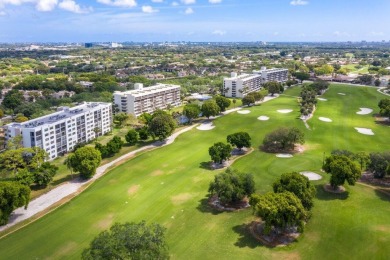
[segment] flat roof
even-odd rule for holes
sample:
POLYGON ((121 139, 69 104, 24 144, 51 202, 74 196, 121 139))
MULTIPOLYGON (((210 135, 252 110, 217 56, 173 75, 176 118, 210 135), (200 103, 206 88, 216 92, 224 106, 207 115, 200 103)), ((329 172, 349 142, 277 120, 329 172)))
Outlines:
POLYGON ((115 94, 124 96, 125 95, 131 95, 135 97, 143 96, 149 94, 158 93, 166 90, 170 90, 180 88, 180 86, 179 85, 165 84, 158 84, 153 86, 147 87, 140 89, 131 90, 123 92, 117 91, 113 93, 115 94))
POLYGON ((91 111, 98 107, 103 108, 108 105, 112 105, 111 103, 97 102, 85 102, 84 104, 70 108, 68 107, 63 107, 63 110, 44 116, 34 119, 21 123, 13 123, 6 125, 12 127, 29 128, 33 128, 47 124, 51 124, 64 119, 70 118, 78 114, 85 112, 91 111))
POLYGON ((248 80, 254 78, 260 77, 260 75, 254 74, 243 74, 239 75, 235 77, 225 78, 225 80, 248 80))

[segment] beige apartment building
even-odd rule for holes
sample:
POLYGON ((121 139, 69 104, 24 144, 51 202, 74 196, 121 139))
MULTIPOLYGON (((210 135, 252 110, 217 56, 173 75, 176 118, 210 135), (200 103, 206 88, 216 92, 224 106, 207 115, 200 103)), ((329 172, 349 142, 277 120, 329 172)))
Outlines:
POLYGON ((158 84, 154 86, 144 88, 142 83, 135 83, 135 89, 133 90, 122 92, 116 91, 113 96, 116 109, 120 112, 130 113, 138 116, 145 112, 149 113, 153 113, 156 109, 165 109, 169 106, 176 106, 180 105, 180 85, 158 84))

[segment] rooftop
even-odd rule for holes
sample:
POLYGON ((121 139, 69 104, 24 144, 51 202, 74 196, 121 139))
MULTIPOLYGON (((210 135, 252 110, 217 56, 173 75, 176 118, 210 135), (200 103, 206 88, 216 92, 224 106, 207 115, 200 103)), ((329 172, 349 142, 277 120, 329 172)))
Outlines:
POLYGON ((225 80, 247 80, 259 77, 259 75, 251 74, 240 74, 242 75, 234 76, 236 77, 225 78, 225 80))
POLYGON ((180 86, 179 85, 163 84, 157 84, 157 85, 139 89, 131 90, 123 92, 118 91, 114 92, 114 94, 125 95, 131 95, 135 97, 143 96, 149 94, 158 93, 165 90, 170 90, 178 88, 180 88, 180 86))
POLYGON ((90 111, 98 107, 102 108, 107 106, 108 104, 111 105, 111 103, 95 102, 84 102, 84 104, 72 108, 66 107, 62 107, 60 111, 41 117, 34 119, 21 123, 12 123, 7 125, 7 126, 24 128, 34 128, 41 125, 53 123, 73 116, 81 113, 90 111))

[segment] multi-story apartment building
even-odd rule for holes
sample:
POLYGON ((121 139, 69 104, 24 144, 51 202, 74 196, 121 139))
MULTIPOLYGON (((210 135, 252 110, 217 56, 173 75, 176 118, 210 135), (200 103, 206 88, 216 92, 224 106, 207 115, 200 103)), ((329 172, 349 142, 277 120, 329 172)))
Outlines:
POLYGON ((106 103, 92 102, 86 103, 72 108, 66 107, 60 108, 58 112, 21 123, 12 123, 5 126, 5 133, 6 139, 8 139, 22 134, 24 147, 39 147, 45 150, 49 156, 49 161, 72 150, 76 144, 88 142, 96 137, 111 131, 112 117, 112 103, 106 103))
POLYGON ((230 78, 224 78, 224 86, 223 84, 224 91, 224 95, 227 97, 236 97, 241 98, 251 92, 258 91, 261 89, 262 79, 261 80, 261 75, 253 74, 242 74, 238 76, 237 73, 232 72, 230 78))
POLYGON ((253 74, 242 74, 238 76, 237 73, 231 73, 231 78, 224 78, 224 95, 227 97, 236 97, 241 98, 248 94, 248 93, 253 92, 260 90, 263 84, 270 81, 276 81, 282 83, 288 81, 288 69, 282 69, 276 68, 270 69, 266 69, 266 67, 262 67, 260 71, 253 71, 253 74))
POLYGON ((271 81, 275 81, 281 83, 286 82, 288 79, 288 69, 281 68, 277 68, 267 69, 266 67, 262 67, 260 71, 253 71, 254 75, 255 74, 261 75, 263 82, 263 83, 271 81))
POLYGON ((154 86, 143 88, 143 84, 137 83, 134 90, 123 92, 114 92, 114 103, 119 112, 131 113, 138 116, 145 112, 151 113, 158 109, 166 109, 168 105, 175 106, 180 105, 180 86, 178 85, 158 84, 154 86))

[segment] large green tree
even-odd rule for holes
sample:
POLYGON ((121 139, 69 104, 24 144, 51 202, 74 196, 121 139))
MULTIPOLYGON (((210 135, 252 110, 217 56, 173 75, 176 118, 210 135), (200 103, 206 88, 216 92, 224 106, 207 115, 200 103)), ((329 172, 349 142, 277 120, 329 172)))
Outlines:
POLYGON ((300 174, 296 172, 289 173, 285 173, 281 175, 280 179, 279 179, 273 183, 273 189, 275 193, 280 193, 288 191, 294 193, 301 201, 303 206, 308 210, 312 209, 313 204, 313 200, 316 193, 316 190, 307 177, 300 174))
POLYGON ((250 106, 255 103, 255 97, 253 95, 249 95, 250 94, 246 95, 246 96, 242 98, 242 103, 245 107, 246 104, 246 106, 250 106))
POLYGON ((198 104, 194 104, 190 103, 188 104, 186 104, 183 109, 183 115, 187 117, 188 118, 190 123, 192 123, 193 119, 194 119, 198 118, 201 112, 201 109, 198 104))
POLYGON ((379 109, 380 107, 380 115, 386 117, 390 117, 390 98, 386 98, 381 100, 380 101, 378 104, 379 109))
POLYGON ((235 146, 241 150, 244 146, 245 147, 249 148, 251 145, 251 138, 247 132, 236 132, 238 133, 231 134, 227 136, 227 142, 234 146, 235 146))
POLYGON ((85 146, 76 150, 73 154, 69 155, 70 164, 72 168, 75 172, 79 172, 81 177, 87 179, 87 178, 91 178, 96 172, 97 167, 99 166, 102 159, 100 151, 92 147, 86 146, 85 146))
POLYGON ((290 192, 274 193, 270 192, 260 196, 256 194, 252 195, 251 202, 256 202, 252 206, 256 215, 260 217, 265 223, 264 233, 269 234, 273 227, 279 231, 283 231, 288 228, 296 226, 298 230, 302 232, 304 227, 304 222, 307 219, 308 213, 303 206, 300 200, 297 196, 290 192))
POLYGON ((208 119, 211 116, 215 116, 219 114, 220 110, 220 109, 215 100, 206 100, 202 105, 201 110, 204 117, 205 115, 208 119))
POLYGON ((38 169, 33 172, 34 180, 35 183, 40 186, 46 186, 52 181, 58 170, 58 167, 48 162, 44 162, 38 169))
POLYGON ((274 151, 293 150, 296 144, 304 144, 305 140, 304 139, 304 133, 299 129, 295 127, 281 127, 266 135, 266 136, 263 141, 263 148, 266 150, 274 151))
POLYGON ((226 144, 221 142, 216 142, 218 143, 214 143, 214 145, 209 148, 209 155, 210 155, 212 160, 216 163, 218 163, 222 164, 224 160, 229 159, 231 156, 232 148, 230 144, 226 144))
POLYGON ((4 225, 7 224, 9 217, 14 209, 23 206, 27 208, 30 198, 30 192, 31 192, 30 188, 26 185, 21 184, 17 182, 10 182, 0 182, 0 225, 4 225))
POLYGON ((125 138, 126 142, 130 145, 135 145, 138 141, 139 135, 138 137, 138 133, 135 129, 131 129, 126 133, 125 138))
POLYGON ((294 75, 293 76, 297 79, 301 81, 301 84, 304 80, 308 80, 310 78, 310 74, 305 72, 296 72, 292 74, 294 75))
POLYGON ((229 204, 241 201, 246 197, 248 197, 255 192, 255 183, 252 175, 239 172, 230 168, 229 167, 226 171, 215 176, 214 181, 210 182, 209 189, 210 196, 217 195, 220 201, 224 204, 229 204))
POLYGON ((24 102, 24 97, 22 93, 15 89, 16 90, 12 90, 6 93, 2 102, 2 104, 5 108, 10 109, 14 109, 19 106, 24 102))
POLYGON ((386 174, 390 174, 390 152, 389 151, 385 152, 380 152, 382 153, 377 152, 369 153, 370 161, 367 168, 369 171, 373 173, 375 178, 384 178, 386 174))
POLYGON ((280 93, 281 89, 281 84, 275 81, 270 81, 263 84, 263 86, 264 88, 268 90, 268 92, 272 95, 270 96, 274 96, 274 94, 276 94, 280 93))
POLYGON ((221 112, 223 112, 229 107, 231 103, 230 99, 227 98, 223 96, 218 95, 218 96, 215 97, 215 100, 220 109, 221 112))
POLYGON ((104 231, 97 236, 90 244, 90 247, 84 250, 82 254, 82 259, 86 260, 105 259, 109 260, 124 259, 139 259, 137 260, 157 259, 162 260, 169 259, 168 247, 165 241, 165 228, 157 224, 153 224, 147 225, 145 221, 138 223, 126 223, 122 224, 116 223, 108 231, 104 231))
POLYGON ((331 174, 330 183, 333 189, 337 189, 338 186, 343 185, 347 181, 349 185, 354 185, 357 180, 361 177, 361 171, 358 165, 352 160, 348 157, 343 155, 331 155, 325 159, 323 167, 324 171, 331 174))
POLYGON ((159 110, 154 113, 152 118, 149 124, 148 125, 148 130, 151 135, 154 138, 158 137, 157 138, 161 141, 165 139, 171 135, 174 131, 176 127, 176 123, 172 116, 165 112, 166 111, 159 110))

